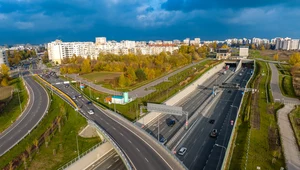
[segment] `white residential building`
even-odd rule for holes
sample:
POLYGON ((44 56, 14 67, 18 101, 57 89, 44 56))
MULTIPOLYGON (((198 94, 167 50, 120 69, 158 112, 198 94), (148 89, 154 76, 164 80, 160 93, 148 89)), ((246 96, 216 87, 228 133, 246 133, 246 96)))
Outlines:
POLYGON ((183 44, 185 44, 189 45, 190 41, 190 38, 187 38, 183 40, 183 44))
POLYGON ((247 46, 241 46, 239 49, 239 56, 246 58, 248 57, 249 53, 248 54, 249 50, 249 47, 247 46))
POLYGON ((8 67, 9 65, 8 59, 6 54, 6 50, 4 50, 0 49, 0 65, 3 64, 7 65, 8 67))
POLYGON ((298 50, 299 48, 299 39, 292 39, 291 41, 290 50, 298 50))
POLYGON ((105 44, 106 42, 106 37, 96 37, 96 43, 95 41, 96 45, 105 44))

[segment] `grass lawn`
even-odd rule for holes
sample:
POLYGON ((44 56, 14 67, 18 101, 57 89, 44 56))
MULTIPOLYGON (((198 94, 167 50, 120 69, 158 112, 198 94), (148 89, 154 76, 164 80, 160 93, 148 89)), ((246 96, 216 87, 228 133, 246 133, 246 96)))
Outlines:
POLYGON ((292 124, 293 129, 295 134, 299 149, 300 147, 300 107, 298 106, 297 108, 292 111, 289 115, 289 118, 292 124))
MULTIPOLYGON (((169 78, 170 81, 161 83, 155 86, 156 91, 148 95, 143 98, 139 98, 125 105, 116 104, 116 110, 129 120, 133 120, 136 119, 136 116, 139 116, 139 104, 144 104, 144 105, 148 102, 162 103, 164 101, 175 94, 182 89, 197 79, 205 72, 211 68, 211 67, 220 63, 220 61, 209 60, 196 65, 195 67, 189 68, 169 78), (190 77, 189 81, 179 86, 179 84, 188 78, 190 77)), ((85 87, 82 92, 89 97, 94 101, 109 109, 114 110, 114 104, 109 105, 108 103, 104 103, 104 98, 110 95, 85 87)), ((80 90, 78 84, 77 84, 72 86, 80 90)))
POLYGON ((80 76, 96 84, 108 84, 116 78, 117 78, 123 73, 119 72, 91 72, 93 73, 85 74, 84 74, 80 76))
MULTIPOLYGON (((0 170, 6 165, 14 158, 24 151, 26 147, 32 145, 34 140, 38 138, 49 128, 56 117, 60 115, 60 110, 58 106, 63 104, 66 110, 67 121, 65 118, 63 121, 61 132, 56 131, 51 139, 47 148, 46 148, 44 143, 40 148, 39 153, 32 154, 32 161, 30 162, 27 161, 27 165, 29 169, 57 169, 68 162, 73 159, 77 156, 76 135, 80 130, 84 128, 87 124, 86 120, 79 114, 69 105, 59 97, 55 95, 53 95, 51 104, 48 113, 34 130, 17 145, 12 149, 0 158, 0 170), (53 151, 55 149, 57 155, 53 155, 53 151)), ((100 142, 100 138, 91 138, 87 139, 78 136, 79 152, 82 153, 90 148, 100 142)), ((23 165, 18 169, 24 169, 23 165)))
MULTIPOLYGON (((278 128, 276 118, 276 111, 283 106, 279 104, 268 104, 266 98, 265 90, 266 88, 265 83, 267 83, 267 76, 261 76, 261 78, 257 78, 264 72, 267 72, 268 66, 263 62, 257 62, 254 81, 249 83, 250 87, 254 88, 254 84, 259 83, 258 86, 259 92, 257 95, 257 111, 259 114, 259 128, 254 128, 251 119, 245 119, 247 113, 251 113, 250 117, 254 117, 253 112, 256 109, 251 107, 249 108, 242 108, 241 115, 239 118, 238 123, 237 137, 235 143, 234 151, 233 152, 229 169, 235 170, 238 169, 242 169, 245 167, 248 144, 248 139, 250 131, 251 131, 249 148, 247 164, 247 169, 257 169, 258 165, 262 169, 280 169, 280 167, 285 167, 284 159, 282 151, 280 146, 276 142, 280 143, 279 140, 278 128), (272 110, 270 109, 272 106, 272 110)), ((254 102, 251 98, 251 94, 248 94, 248 99, 246 95, 245 98, 246 99, 243 104, 244 107, 249 106, 244 103, 254 102)))
POLYGON ((4 100, 10 97, 11 95, 12 89, 13 91, 13 86, 8 86, 4 87, 0 87, 0 92, 1 96, 0 97, 0 101, 4 100))
MULTIPOLYGON (((26 90, 22 80, 19 78, 18 78, 11 80, 9 83, 11 87, 16 88, 20 90, 19 95, 18 97, 18 92, 14 92, 12 100, 5 106, 3 111, 1 112, 0 113, 0 133, 2 132, 10 126, 20 115, 22 113, 20 107, 19 100, 19 96, 20 96, 21 106, 24 110, 26 104, 27 104, 28 99, 28 95, 27 90, 26 90)), ((4 92, 2 93, 1 91, 1 97, 4 92)), ((8 90, 10 94, 10 90, 6 89, 8 90)))
POLYGON ((289 56, 294 52, 292 51, 285 51, 269 50, 263 50, 265 51, 259 50, 251 50, 250 48, 249 53, 250 58, 259 58, 267 60, 274 60, 273 57, 277 52, 279 55, 279 61, 287 61, 289 60, 289 56))
POLYGON ((279 84, 281 91, 283 95, 288 97, 297 98, 297 97, 294 90, 293 83, 293 78, 290 72, 291 66, 287 64, 276 64, 276 66, 279 71, 279 84))

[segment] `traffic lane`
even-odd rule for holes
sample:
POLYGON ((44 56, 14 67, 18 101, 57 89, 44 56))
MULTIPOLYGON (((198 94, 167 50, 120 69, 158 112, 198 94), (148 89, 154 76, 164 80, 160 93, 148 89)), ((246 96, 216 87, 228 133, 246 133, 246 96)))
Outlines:
POLYGON ((32 77, 24 77, 24 80, 27 82, 30 87, 28 89, 32 96, 31 101, 33 102, 25 109, 29 109, 23 113, 25 116, 21 118, 18 122, 13 128, 9 130, 9 132, 1 136, 0 141, 0 155, 3 155, 6 151, 8 149, 12 147, 30 131, 34 128, 34 127, 44 115, 45 112, 47 108, 48 102, 49 100, 46 92, 38 83, 34 81, 32 77))
MULTIPOLYGON (((203 145, 204 145, 202 150, 201 150, 195 155, 196 154, 191 154, 189 158, 188 158, 183 162, 187 165, 190 165, 189 169, 203 169, 206 165, 207 161, 211 156, 211 151, 214 145, 219 138, 220 133, 217 134, 219 135, 215 138, 208 137, 213 140, 209 140, 208 142, 202 143, 204 142, 199 142, 198 146, 202 144, 203 145), (198 155, 198 159, 196 160, 193 158, 197 157, 198 155)), ((216 120, 215 125, 213 128, 218 130, 219 133, 223 125, 226 120, 226 116, 227 118, 229 113, 228 110, 232 109, 231 108, 229 103, 231 103, 231 101, 227 101, 225 107, 223 106, 218 105, 210 111, 214 112, 213 113, 213 115, 220 115, 218 120, 216 120), (222 107, 223 109, 219 108, 222 107)), ((212 129, 210 129, 205 132, 209 133, 206 135, 210 135, 210 133, 212 129)), ((235 95, 231 95, 231 98, 235 97, 233 96, 235 95)), ((224 105, 223 102, 222 105, 224 105)))
POLYGON ((105 170, 112 169, 110 170, 119 169, 121 170, 126 169, 126 168, 124 164, 115 150, 112 150, 110 153, 106 154, 104 158, 102 158, 96 162, 88 168, 85 170, 105 170))
MULTIPOLYGON (((224 122, 222 121, 226 115, 219 111, 227 109, 226 107, 226 103, 231 102, 230 100, 221 100, 215 104, 209 111, 209 112, 211 116, 210 117, 206 117, 199 122, 197 124, 195 130, 192 131, 191 135, 188 136, 182 145, 178 145, 181 147, 187 147, 189 151, 187 156, 183 159, 185 165, 189 166, 189 169, 193 169, 195 166, 196 168, 203 167, 204 164, 205 166, 205 162, 203 161, 197 164, 198 161, 203 159, 206 160, 210 149, 207 150, 207 148, 211 148, 213 145, 216 139, 210 137, 210 132, 214 129, 218 129, 219 132, 219 126, 224 122), (209 120, 217 117, 220 119, 216 119, 214 124, 209 124, 209 120)), ((224 94, 225 97, 228 94, 224 94)), ((179 149, 178 147, 177 150, 179 149)))
POLYGON ((111 165, 111 166, 106 169, 108 170, 126 170, 126 168, 124 164, 120 158, 119 159, 114 161, 117 161, 111 165))
POLYGON ((94 108, 95 110, 95 114, 93 115, 88 115, 89 117, 93 117, 96 121, 98 125, 102 128, 113 138, 126 154, 133 163, 136 169, 170 169, 170 167, 166 165, 166 164, 163 159, 162 161, 155 151, 153 151, 150 147, 146 145, 144 141, 143 141, 128 130, 114 121, 104 114, 94 108))
MULTIPOLYGON (((216 142, 216 143, 225 147, 226 148, 227 148, 233 128, 234 122, 231 123, 232 120, 235 121, 237 115, 237 111, 239 111, 234 107, 232 107, 231 112, 226 122, 224 127, 221 129, 219 138, 218 139, 216 142), (223 129, 225 130, 225 132, 221 132, 223 131, 223 129)), ((226 151, 224 148, 220 147, 214 146, 212 150, 209 158, 205 167, 205 169, 221 169, 222 162, 226 153, 226 151), (217 164, 215 163, 218 162, 217 164)), ((237 101, 236 99, 233 103, 234 106, 239 106, 239 105, 241 101, 242 95, 239 90, 236 95, 237 101)))

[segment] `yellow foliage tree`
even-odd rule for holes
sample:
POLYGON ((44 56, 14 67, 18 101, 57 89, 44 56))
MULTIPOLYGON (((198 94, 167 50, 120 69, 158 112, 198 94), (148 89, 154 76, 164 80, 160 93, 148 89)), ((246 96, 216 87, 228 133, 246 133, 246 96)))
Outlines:
POLYGON ((278 53, 276 53, 273 57, 274 60, 278 61, 279 57, 278 53))
POLYGON ((126 84, 126 80, 124 74, 121 74, 121 77, 120 75, 118 85, 123 88, 123 86, 124 88, 126 84))
POLYGON ((81 72, 84 73, 88 73, 92 72, 90 61, 90 59, 86 58, 88 59, 84 59, 81 67, 81 72))
POLYGON ((229 48, 227 44, 223 44, 221 48, 227 48, 225 49, 229 48))
POLYGON ((295 52, 297 53, 294 53, 290 56, 289 63, 293 65, 298 64, 296 63, 300 63, 300 53, 299 52, 295 52))
POLYGON ((4 64, 1 64, 1 65, 0 73, 4 74, 2 75, 6 77, 9 75, 9 67, 4 64))

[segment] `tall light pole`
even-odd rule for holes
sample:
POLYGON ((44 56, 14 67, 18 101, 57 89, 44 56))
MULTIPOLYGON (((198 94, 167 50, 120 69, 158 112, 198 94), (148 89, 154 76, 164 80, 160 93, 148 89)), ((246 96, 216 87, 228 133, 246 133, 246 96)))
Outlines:
MULTIPOLYGON (((220 147, 224 149, 225 149, 225 153, 226 151, 226 147, 222 145, 216 144, 213 145, 219 147, 220 147)), ((215 169, 218 169, 220 161, 220 159, 218 161, 217 168, 215 169)), ((221 153, 220 155, 219 159, 220 157, 221 159, 221 153)))

